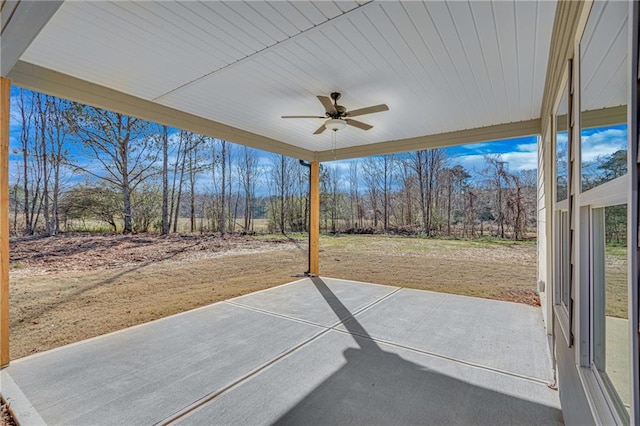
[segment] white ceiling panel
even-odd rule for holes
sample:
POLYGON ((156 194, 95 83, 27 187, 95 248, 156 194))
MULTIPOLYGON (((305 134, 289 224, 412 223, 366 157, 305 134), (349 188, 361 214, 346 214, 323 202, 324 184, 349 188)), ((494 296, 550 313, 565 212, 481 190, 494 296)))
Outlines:
POLYGON ((609 2, 595 1, 592 7, 581 44, 581 84, 583 89, 582 104, 582 110, 592 110, 623 105, 627 104, 627 59, 628 37, 627 29, 628 5, 624 2, 609 2))
POLYGON ((21 58, 21 60, 254 133, 314 151, 330 149, 331 134, 312 135, 323 122, 315 119, 283 120, 281 115, 324 115, 323 108, 315 97, 337 91, 343 94, 339 103, 351 110, 385 102, 391 110, 357 118, 374 126, 369 132, 349 127, 336 135, 337 148, 382 142, 539 118, 555 5, 553 1, 509 1, 401 2, 309 1, 271 2, 235 1, 138 1, 65 2, 21 58))

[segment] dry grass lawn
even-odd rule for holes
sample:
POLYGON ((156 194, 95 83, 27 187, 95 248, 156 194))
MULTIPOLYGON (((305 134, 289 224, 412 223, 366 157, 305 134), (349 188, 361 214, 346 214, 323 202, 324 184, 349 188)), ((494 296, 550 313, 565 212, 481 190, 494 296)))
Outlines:
MULTIPOLYGON (((11 355, 14 359, 251 292, 292 281, 292 276, 306 270, 306 238, 262 237, 177 236, 65 235, 48 239, 16 239, 11 241, 11 355)), ((330 237, 321 238, 321 274, 325 276, 513 301, 535 305, 539 303, 536 294, 536 248, 533 242, 520 243, 440 240, 366 235, 330 237)))

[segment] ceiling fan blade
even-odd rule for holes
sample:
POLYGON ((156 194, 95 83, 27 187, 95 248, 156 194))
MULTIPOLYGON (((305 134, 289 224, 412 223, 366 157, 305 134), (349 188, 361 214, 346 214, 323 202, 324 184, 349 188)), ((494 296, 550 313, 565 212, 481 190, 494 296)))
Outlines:
POLYGON ((374 127, 370 125, 356 120, 350 119, 346 119, 346 123, 349 125, 359 128, 366 131, 367 130, 368 130, 374 127))
POLYGON ((316 135, 314 134, 319 134, 325 131, 326 129, 325 125, 324 124, 316 130, 313 134, 316 135))
POLYGON ((289 118, 308 118, 321 119, 325 119, 328 117, 324 116, 287 116, 282 116, 280 117, 284 119, 289 118))
POLYGON ((359 109, 347 112, 347 116, 352 117, 368 114, 379 112, 388 111, 389 109, 387 105, 385 104, 379 104, 381 105, 372 106, 359 109))
POLYGON ((322 96, 318 95, 317 97, 319 101, 323 104, 324 107, 326 112, 332 114, 336 113, 336 109, 332 101, 329 97, 325 96, 322 96))

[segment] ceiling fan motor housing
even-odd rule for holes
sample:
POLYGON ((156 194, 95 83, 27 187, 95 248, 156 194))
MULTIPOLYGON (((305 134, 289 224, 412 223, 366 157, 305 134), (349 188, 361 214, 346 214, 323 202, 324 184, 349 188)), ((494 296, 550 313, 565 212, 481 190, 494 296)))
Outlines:
POLYGON ((325 115, 320 117, 316 116, 282 116, 282 118, 318 118, 325 119, 325 123, 313 133, 315 135, 320 134, 327 129, 335 131, 343 129, 348 125, 367 131, 374 127, 370 125, 353 119, 353 117, 390 110, 386 104, 381 104, 349 111, 343 106, 336 103, 341 97, 341 93, 337 92, 331 92, 330 97, 319 95, 317 97, 324 107, 325 111, 325 115))
POLYGON ((338 116, 340 117, 344 116, 347 110, 346 109, 344 106, 338 105, 336 104, 335 106, 337 113, 338 116))

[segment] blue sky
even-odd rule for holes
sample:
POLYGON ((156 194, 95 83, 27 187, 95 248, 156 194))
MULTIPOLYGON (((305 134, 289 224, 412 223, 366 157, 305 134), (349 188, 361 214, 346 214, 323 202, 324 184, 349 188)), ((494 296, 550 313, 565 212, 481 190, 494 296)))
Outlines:
MULTIPOLYGON (((507 162, 509 170, 513 172, 528 170, 535 170, 537 166, 537 137, 524 137, 522 138, 494 141, 450 147, 445 150, 449 159, 449 165, 460 164, 473 174, 481 171, 485 166, 484 156, 488 154, 500 154, 503 161, 507 162)), ((582 130, 582 161, 591 162, 609 155, 620 149, 625 149, 627 142, 626 124, 604 128, 582 130)), ((11 90, 10 155, 10 180, 14 181, 21 158, 19 150, 20 141, 21 123, 17 106, 18 102, 19 88, 13 86, 11 90)), ((258 151, 258 159, 261 167, 270 167, 272 154, 262 151, 258 151)), ((346 172, 351 162, 359 159, 328 162, 329 167, 341 169, 346 172)), ((86 164, 92 160, 75 157, 72 161, 86 164)), ((81 178, 77 176, 74 181, 81 178)))
POLYGON ((460 164, 470 171, 481 171, 485 166, 484 156, 488 154, 500 154, 503 160, 508 163, 510 171, 533 170, 537 169, 537 137, 526 137, 522 138, 487 142, 469 145, 464 145, 448 148, 447 153, 452 159, 456 163, 460 164))
MULTIPOLYGON (((481 171, 484 167, 484 154, 501 154, 504 161, 508 162, 509 170, 515 171, 535 169, 537 165, 537 137, 527 137, 515 139, 496 141, 452 147, 445 150, 452 164, 460 164, 470 171, 481 171)), ((16 86, 11 89, 11 112, 12 118, 10 128, 10 158, 11 166, 10 175, 14 176, 17 164, 20 160, 22 155, 18 152, 21 128, 21 123, 17 106, 19 90, 16 86)), ((334 167, 346 169, 352 160, 343 160, 329 163, 334 167)), ((260 164, 265 165, 270 164, 270 153, 260 152, 260 164)))
MULTIPOLYGON (((503 161, 508 162, 508 169, 512 172, 537 169, 537 136, 486 142, 474 144, 462 145, 446 148, 445 150, 450 166, 460 164, 473 174, 480 172, 486 167, 484 156, 490 154, 501 154, 503 161)), ((327 163, 330 167, 342 169, 344 173, 348 173, 349 165, 354 161, 359 161, 362 159, 352 159, 350 160, 340 160, 327 163)))

